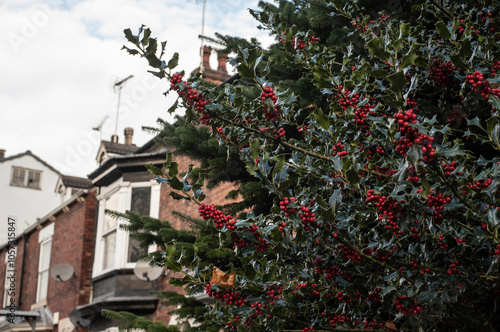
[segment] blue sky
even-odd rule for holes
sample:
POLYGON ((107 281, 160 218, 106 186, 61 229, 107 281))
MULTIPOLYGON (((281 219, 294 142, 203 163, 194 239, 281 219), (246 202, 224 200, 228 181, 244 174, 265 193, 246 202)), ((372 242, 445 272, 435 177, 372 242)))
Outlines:
MULTIPOLYGON (((134 143, 140 146, 153 137, 141 130, 141 126, 154 126, 158 118, 169 119, 166 111, 174 101, 161 95, 167 88, 167 83, 158 81, 147 73, 147 63, 142 59, 129 55, 120 49, 126 41, 122 29, 131 28, 134 32, 142 24, 148 25, 159 40, 167 40, 167 57, 176 52, 180 53, 179 70, 191 71, 198 66, 200 42, 198 36, 201 32, 202 1, 140 0, 3 0, 0 4, 0 72, 2 76, 0 83, 0 149, 5 149, 8 156, 30 150, 66 175, 87 176, 96 166, 95 157, 99 144, 99 132, 91 130, 106 118, 101 136, 107 140, 114 133, 117 97, 112 88, 116 81, 130 75, 135 75, 123 88, 121 112, 118 124, 118 135, 123 143, 123 129, 131 126, 134 130, 134 143)), ((266 33, 256 28, 258 24, 248 12, 247 8, 257 9, 257 1, 231 0, 207 0, 205 23, 205 34, 212 37, 215 32, 249 38, 257 37, 267 46, 272 40, 266 33)))

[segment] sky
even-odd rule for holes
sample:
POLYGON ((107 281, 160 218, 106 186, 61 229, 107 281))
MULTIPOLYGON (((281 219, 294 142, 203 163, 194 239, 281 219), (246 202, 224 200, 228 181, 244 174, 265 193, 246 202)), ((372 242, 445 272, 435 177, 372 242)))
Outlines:
MULTIPOLYGON (((148 73, 147 61, 121 50, 126 41, 122 30, 129 28, 135 33, 142 24, 150 28, 159 41, 167 41, 166 61, 175 52, 180 53, 179 69, 189 73, 199 65, 201 40, 203 0, 1 0, 0 5, 0 127, 0 149, 6 149, 6 158, 29 150, 64 174, 85 177, 98 166, 95 160, 101 138, 108 141, 115 132, 116 122, 119 142, 123 143, 125 126, 134 128, 133 144, 141 146, 152 138, 152 134, 142 131, 143 126, 155 126, 158 118, 172 120, 167 111, 174 101, 174 94, 168 97, 162 95, 169 88, 166 80, 160 81, 148 73), (130 75, 134 76, 124 84, 121 94, 120 111, 117 122, 118 94, 113 84, 130 75), (101 131, 92 130, 102 124, 101 131)), ((213 37, 215 32, 247 38, 256 37, 266 46, 273 40, 266 32, 257 29, 258 24, 248 12, 248 8, 257 9, 258 0, 206 0, 205 35, 213 37)), ((216 67, 216 56, 211 59, 212 67, 216 67)))

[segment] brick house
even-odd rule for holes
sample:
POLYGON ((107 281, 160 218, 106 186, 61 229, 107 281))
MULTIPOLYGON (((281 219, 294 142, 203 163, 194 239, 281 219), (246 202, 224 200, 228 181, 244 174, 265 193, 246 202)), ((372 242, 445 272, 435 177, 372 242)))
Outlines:
MULTIPOLYGON (((42 217, 20 234, 10 243, 0 247, 0 275, 2 279, 0 290, 3 308, 15 307, 17 312, 27 311, 36 312, 40 315, 36 325, 38 331, 55 331, 55 326, 59 326, 59 330, 73 330, 69 317, 70 312, 80 304, 88 303, 90 295, 91 267, 93 259, 94 231, 96 208, 96 191, 90 188, 90 181, 80 178, 80 183, 73 187, 67 187, 70 191, 74 189, 74 194, 64 202, 42 217), (68 281, 59 281, 51 274, 52 268, 61 264, 68 264, 75 274, 68 281), (15 261, 9 260, 8 252, 16 250, 15 261)), ((27 331, 31 330, 30 324, 22 317, 15 318, 15 324, 11 324, 2 317, 4 321, 0 321, 0 331, 27 331)))
MULTIPOLYGON (((175 210, 198 218, 197 207, 186 202, 173 200, 167 186, 158 184, 144 166, 150 163, 161 168, 166 159, 167 148, 159 146, 152 140, 139 147, 132 143, 133 128, 125 128, 124 142, 120 144, 117 136, 113 135, 110 141, 102 141, 96 157, 99 166, 86 179, 62 175, 48 165, 44 165, 55 174, 50 184, 55 199, 44 212, 34 217, 30 226, 16 234, 15 243, 16 257, 15 264, 16 277, 13 286, 9 278, 9 252, 12 248, 8 243, 0 244, 0 297, 6 310, 12 302, 17 311, 36 312, 39 316, 36 323, 36 331, 103 331, 112 332, 117 331, 117 323, 102 316, 99 312, 104 308, 121 311, 129 311, 166 324, 188 324, 188 322, 178 322, 167 313, 174 308, 161 306, 158 299, 149 294, 150 290, 182 291, 167 283, 172 274, 164 270, 156 280, 146 281, 137 278, 133 271, 141 254, 147 252, 120 227, 122 221, 105 214, 106 209, 121 212, 130 210, 162 220, 169 220, 175 229, 185 229, 189 227, 171 215, 175 210), (74 275, 64 281, 56 273, 61 266, 69 266, 74 275), (14 296, 8 296, 11 288, 15 290, 14 296)), ((205 79, 218 84, 229 79, 225 66, 226 56, 220 54, 218 69, 213 71, 209 66, 210 48, 204 47, 202 74, 205 79)), ((31 329, 28 319, 17 317, 15 326, 0 315, 0 331, 27 331, 31 329)), ((234 188, 231 183, 220 185, 214 192, 207 192, 207 203, 226 204, 225 195, 234 188)), ((179 163, 179 172, 186 171, 189 164, 197 164, 184 156, 178 156, 174 159, 179 163)))

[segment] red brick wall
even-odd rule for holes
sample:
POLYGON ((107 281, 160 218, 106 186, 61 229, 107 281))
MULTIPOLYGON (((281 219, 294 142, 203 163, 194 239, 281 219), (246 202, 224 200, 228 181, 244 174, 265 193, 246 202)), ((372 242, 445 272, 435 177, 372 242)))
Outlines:
MULTIPOLYGON (((171 211, 177 211, 188 215, 192 217, 199 218, 198 206, 190 201, 184 200, 176 200, 170 196, 170 187, 164 183, 161 187, 160 209, 159 218, 161 220, 168 220, 175 229, 187 229, 188 225, 183 221, 173 215, 171 211)), ((211 191, 203 187, 206 197, 202 203, 220 205, 230 203, 238 200, 226 200, 225 197, 235 186, 231 183, 223 183, 211 191)), ((174 156, 173 160, 179 164, 179 173, 186 171, 189 164, 198 164, 191 160, 186 156, 174 156)))
MULTIPOLYGON (((90 298, 90 284, 92 272, 96 208, 96 191, 91 191, 85 197, 84 201, 74 203, 67 212, 61 212, 55 216, 50 265, 51 267, 63 263, 69 264, 73 267, 77 277, 64 282, 57 281, 49 277, 47 297, 47 305, 52 313, 60 312, 60 319, 67 318, 70 312, 80 305, 88 303, 90 298)), ((16 302, 21 310, 30 311, 32 304, 36 304, 36 297, 38 277, 38 269, 40 245, 38 241, 39 230, 35 229, 17 241, 16 276, 16 302), (26 239, 26 255, 24 255, 24 271, 22 267, 24 239, 26 239), (21 303, 19 303, 19 294, 21 290, 21 303), (21 274, 22 276, 22 288, 21 285, 21 274)), ((0 250, 0 288, 1 300, 3 301, 5 274, 6 269, 5 258, 7 248, 0 250)), ((43 225, 44 229, 53 222, 43 225)))
POLYGON ((76 276, 67 281, 61 282, 50 278, 49 283, 47 301, 49 309, 53 312, 59 312, 60 320, 69 317, 69 313, 75 309, 78 305, 89 303, 90 293, 91 270, 93 255, 94 235, 94 231, 96 208, 96 201, 95 192, 90 192, 85 198, 85 202, 78 202, 70 207, 69 211, 56 216, 54 234, 52 240, 51 263, 51 267, 60 264, 70 264, 73 268, 76 276))

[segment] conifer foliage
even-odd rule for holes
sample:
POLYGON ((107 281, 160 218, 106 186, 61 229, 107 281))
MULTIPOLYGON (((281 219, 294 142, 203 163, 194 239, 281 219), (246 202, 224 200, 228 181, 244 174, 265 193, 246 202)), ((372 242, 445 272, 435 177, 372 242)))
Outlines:
POLYGON ((187 108, 187 123, 205 123, 221 146, 238 153, 246 168, 274 197, 269 213, 250 213, 239 219, 204 201, 202 176, 193 180, 177 175, 177 166, 170 156, 163 171, 149 167, 159 180, 172 188, 176 199, 185 199, 199 205, 200 217, 213 225, 213 246, 229 251, 231 258, 220 267, 206 259, 198 248, 186 256, 181 242, 167 243, 161 264, 186 275, 171 282, 189 288, 203 288, 214 301, 201 319, 208 326, 234 331, 345 331, 386 330, 423 331, 500 331, 500 233, 499 205, 500 95, 498 72, 500 68, 499 33, 499 3, 492 1, 405 1, 415 15, 410 18, 395 13, 366 11, 358 1, 337 0, 333 1, 301 1, 287 11, 299 12, 319 3, 328 15, 350 23, 344 28, 345 38, 354 42, 343 48, 321 39, 315 31, 289 25, 288 12, 267 10, 253 13, 265 28, 275 34, 280 51, 288 54, 277 66, 285 67, 304 82, 310 82, 309 92, 296 92, 272 80, 275 60, 260 49, 242 49, 232 61, 241 76, 239 83, 205 90, 198 87, 197 79, 189 80, 175 71, 177 55, 169 61, 161 60, 165 44, 158 45, 147 28, 135 35, 127 29, 128 52, 146 57, 156 76, 169 80, 179 103, 187 108), (211 282, 214 265, 227 273, 235 272, 235 286, 211 282))

